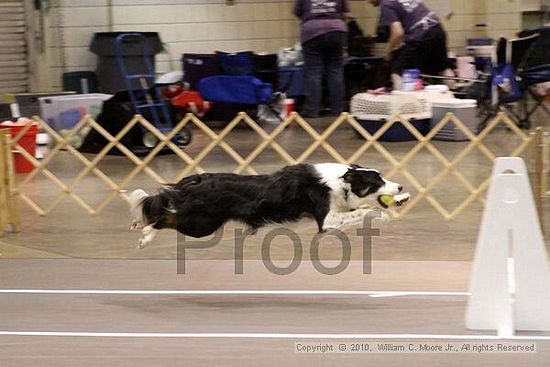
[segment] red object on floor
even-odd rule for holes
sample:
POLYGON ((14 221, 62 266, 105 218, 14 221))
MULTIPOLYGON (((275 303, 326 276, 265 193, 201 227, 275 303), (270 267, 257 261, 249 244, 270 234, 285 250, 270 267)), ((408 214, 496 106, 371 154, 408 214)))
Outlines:
POLYGON ((211 103, 203 99, 199 92, 195 91, 184 91, 178 95, 171 100, 173 105, 182 109, 186 111, 194 114, 199 117, 203 117, 211 108, 211 103))
MULTIPOLYGON (((20 139, 17 143, 31 155, 35 157, 36 147, 36 138, 38 131, 38 125, 34 122, 33 124, 20 139)), ((20 153, 16 150, 13 151, 14 157, 14 168, 16 173, 26 173, 30 172, 36 167, 20 153)), ((7 121, 0 124, 0 128, 8 128, 12 137, 14 139, 27 124, 7 121)))
POLYGON ((284 100, 284 113, 285 117, 288 117, 294 110, 295 112, 295 103, 294 99, 288 98, 284 100))

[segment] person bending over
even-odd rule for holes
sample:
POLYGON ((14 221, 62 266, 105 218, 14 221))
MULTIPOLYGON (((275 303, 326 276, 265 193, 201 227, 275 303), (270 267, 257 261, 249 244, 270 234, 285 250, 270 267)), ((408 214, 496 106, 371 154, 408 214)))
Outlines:
POLYGON ((437 15, 426 6, 422 0, 368 0, 371 4, 380 8, 382 25, 389 26, 390 30, 386 59, 392 62, 391 68, 393 89, 401 89, 403 70, 416 68, 420 69, 422 73, 434 75, 455 76, 449 68, 449 63, 447 53, 447 39, 446 34, 437 15))
POLYGON ((305 88, 305 99, 303 113, 304 117, 318 117, 321 109, 322 85, 323 77, 326 77, 329 96, 329 105, 332 115, 338 115, 343 111, 344 89, 343 51, 345 43, 347 28, 345 19, 350 17, 349 5, 347 0, 296 0, 294 8, 294 15, 301 19, 301 40, 304 58, 305 88))

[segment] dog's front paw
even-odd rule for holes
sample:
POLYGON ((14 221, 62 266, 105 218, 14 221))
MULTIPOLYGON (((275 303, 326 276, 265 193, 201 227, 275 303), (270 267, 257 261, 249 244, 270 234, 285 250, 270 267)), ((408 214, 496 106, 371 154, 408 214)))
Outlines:
POLYGON ((409 193, 402 193, 404 194, 399 194, 394 196, 394 202, 396 206, 401 206, 411 199, 409 198, 411 197, 409 193))
POLYGON ((137 248, 141 250, 142 249, 146 247, 147 246, 149 242, 144 238, 140 238, 138 242, 138 244, 137 248))
POLYGON ((140 222, 136 220, 133 220, 130 227, 131 230, 135 231, 143 229, 143 224, 140 222))

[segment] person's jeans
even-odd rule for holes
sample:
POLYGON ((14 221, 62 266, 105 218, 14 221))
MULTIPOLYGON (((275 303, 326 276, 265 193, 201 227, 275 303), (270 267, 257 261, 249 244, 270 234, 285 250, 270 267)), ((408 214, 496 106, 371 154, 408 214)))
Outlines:
POLYGON ((338 115, 343 111, 344 85, 343 50, 345 38, 345 32, 330 32, 303 43, 305 82, 305 91, 306 97, 303 111, 303 115, 309 117, 315 117, 319 115, 321 104, 323 82, 323 77, 326 78, 329 97, 329 106, 333 115, 338 115))

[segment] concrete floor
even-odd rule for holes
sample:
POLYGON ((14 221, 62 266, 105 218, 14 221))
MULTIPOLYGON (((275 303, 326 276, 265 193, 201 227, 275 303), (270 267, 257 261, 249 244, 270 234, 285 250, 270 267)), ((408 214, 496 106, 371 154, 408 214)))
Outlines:
MULTIPOLYGON (((187 275, 176 275, 174 261, 160 260, 20 259, 1 262, 0 290, 12 289, 89 290, 90 294, 65 294, 1 293, 0 299, 0 366, 68 366, 72 365, 159 366, 178 364, 193 366, 215 365, 242 366, 354 365, 358 364, 400 366, 405 362, 413 366, 441 365, 450 366, 546 366, 550 356, 550 340, 536 340, 537 354, 409 354, 405 356, 376 354, 303 355, 294 353, 294 342, 394 342, 437 341, 437 337, 450 338, 459 337, 462 343, 480 343, 493 332, 465 330, 462 323, 467 300, 463 292, 467 287, 470 263, 451 261, 420 262, 406 261, 374 261, 372 275, 361 275, 361 263, 351 263, 347 271, 337 276, 321 276, 307 262, 295 273, 287 277, 272 275, 258 262, 246 262, 244 275, 232 276, 233 263, 229 261, 210 261, 191 264, 187 275), (433 291, 433 295, 408 295, 381 297, 361 295, 233 295, 129 294, 97 294, 98 290, 152 291, 243 290, 372 290, 433 291), (437 295, 442 290, 456 294, 437 295), (36 335, 20 335, 22 331, 36 335)), ((523 332, 520 336, 550 339, 550 334, 523 332)))
MULTIPOLYGON (((321 275, 313 269, 307 255, 315 226, 307 220, 287 226, 299 234, 304 250, 304 260, 296 272, 285 277, 269 274, 260 260, 261 241, 270 228, 246 240, 244 248, 244 275, 233 275, 236 224, 227 224, 222 241, 215 247, 188 253, 190 261, 187 275, 176 275, 177 235, 171 232, 162 233, 150 246, 142 250, 136 248, 137 234, 129 231, 126 203, 118 198, 96 217, 90 216, 66 197, 51 214, 41 218, 22 203, 23 231, 0 238, 0 289, 139 290, 230 290, 241 289, 264 290, 434 291, 466 292, 482 208, 479 202, 471 204, 455 221, 445 221, 425 200, 401 220, 380 224, 381 235, 372 239, 372 275, 361 273, 362 239, 355 234, 355 228, 348 229, 354 261, 344 273, 336 276, 321 275)), ((225 333, 430 334, 483 336, 489 333, 468 331, 462 325, 467 297, 463 296, 406 296, 378 298, 366 296, 248 296, 52 294, 0 294, 0 331, 167 333, 225 333)), ((414 366, 440 365, 451 366, 547 366, 550 359, 550 341, 537 341, 538 353, 531 355, 372 355, 366 356, 350 355, 308 356, 293 353, 295 339, 218 337, 198 338, 35 336, 0 335, 0 366, 136 365, 159 366, 175 363, 196 366, 219 364, 230 366, 267 365, 359 365, 368 361, 374 365, 401 366, 405 363, 414 366)), ((476 150, 459 165, 459 169, 476 186, 490 175, 491 162, 476 150)), ((424 185, 442 168, 441 164, 424 149, 407 165, 407 169, 424 185)), ((433 196, 447 208, 455 208, 467 194, 450 175, 437 186, 433 196)), ((296 158, 312 141, 297 126, 286 130, 277 141, 296 158)), ((102 182, 89 174, 75 190, 91 205, 97 205, 109 191, 102 182)), ((21 190, 45 206, 59 190, 41 175, 21 190)), ((83 166, 64 152, 48 166, 64 182, 69 182, 83 166)), ((344 156, 349 156, 362 144, 348 128, 341 128, 328 141, 344 156)), ((506 155, 519 141, 507 131, 500 128, 490 135, 486 144, 497 155, 506 155)), ((248 129, 237 129, 225 140, 244 156, 260 142, 248 129)), ((111 156, 100 164, 100 169, 119 182, 133 168, 126 158, 111 156)), ((169 181, 183 168, 182 162, 169 155, 156 158, 151 166, 169 181)), ((232 171, 236 166, 219 148, 200 165, 208 171, 232 171)), ((285 163, 269 148, 253 164, 258 172, 270 172, 285 163)), ((292 259, 292 246, 278 237, 271 249, 272 259, 283 267, 292 259)), ((341 258, 341 245, 330 237, 321 245, 321 260, 327 265, 341 258)), ((371 149, 356 163, 389 171, 392 165, 371 149)), ((467 143, 433 142, 450 161, 467 143)), ((413 148, 413 143, 383 143, 398 160, 413 148)), ((141 173, 129 187, 154 191, 158 186, 141 173)), ((209 140, 197 131, 188 153, 195 156, 209 140)), ((316 152, 308 162, 333 161, 326 153, 316 152)), ((394 178, 415 196, 416 192, 402 175, 394 178)), ((329 121, 321 119, 313 122, 320 132, 329 121)))

